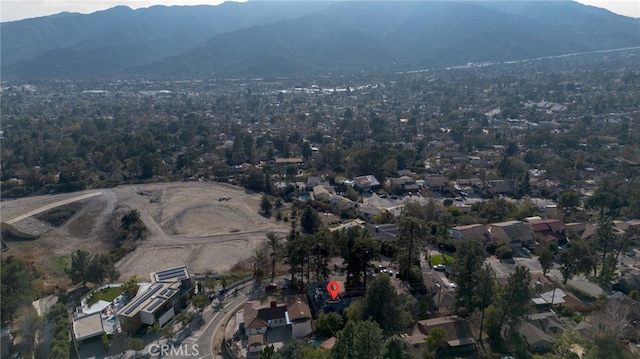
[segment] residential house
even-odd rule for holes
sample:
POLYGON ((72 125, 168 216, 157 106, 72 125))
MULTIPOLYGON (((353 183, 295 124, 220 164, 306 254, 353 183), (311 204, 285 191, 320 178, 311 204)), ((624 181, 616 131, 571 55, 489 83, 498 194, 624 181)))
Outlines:
POLYGON ((402 170, 398 170, 397 172, 399 176, 406 176, 411 177, 415 175, 416 174, 412 171, 408 169, 404 169, 402 170))
POLYGON ((515 247, 534 245, 534 239, 532 233, 523 221, 512 220, 510 221, 490 224, 490 228, 489 229, 492 237, 494 237, 497 242, 515 247))
POLYGON ((286 313, 288 308, 284 305, 278 305, 276 301, 272 301, 268 307, 261 308, 257 307, 257 302, 249 301, 244 304, 244 327, 248 336, 259 334, 265 334, 268 328, 272 328, 284 326, 289 324, 286 313))
POLYGON ((488 180, 490 181, 485 181, 484 185, 484 189, 488 192, 493 195, 505 195, 509 196, 515 193, 515 186, 513 180, 488 180))
POLYGON ((307 336, 313 332, 312 319, 311 311, 303 295, 297 295, 295 296, 289 296, 285 298, 285 301, 287 312, 288 321, 291 323, 292 335, 293 338, 301 338, 307 336))
POLYGON ((331 196, 329 200, 329 203, 334 206, 335 206, 339 209, 348 208, 356 209, 359 205, 359 203, 350 200, 350 199, 337 195, 335 196, 331 196))
POLYGON ((469 240, 476 240, 481 241, 486 248, 495 244, 495 240, 491 235, 486 225, 478 224, 471 224, 469 225, 457 226, 452 228, 451 233, 453 239, 458 241, 469 240))
POLYGON ((428 176, 424 179, 426 188, 434 192, 442 192, 446 189, 448 188, 449 182, 448 178, 447 178, 443 176, 428 176))
POLYGON ((399 228, 397 224, 378 224, 377 225, 371 224, 365 224, 365 227, 369 233, 371 237, 378 239, 385 242, 392 242, 396 241, 399 234, 399 228))
POLYGON ((183 304, 181 298, 185 294, 191 292, 193 288, 192 283, 192 278, 186 266, 181 266, 165 270, 150 273, 152 284, 144 291, 135 296, 131 301, 117 312, 118 318, 122 329, 130 333, 135 333, 139 331, 143 325, 152 325, 157 322, 161 327, 167 322, 181 309, 183 304))
POLYGON ((633 234, 633 239, 637 239, 640 238, 640 220, 629 220, 627 221, 614 221, 614 225, 618 231, 629 232, 631 231, 633 234))
POLYGON ((422 272, 423 283, 427 293, 432 299, 435 307, 433 308, 437 313, 446 314, 450 313, 455 303, 455 288, 448 279, 444 278, 436 271, 430 269, 422 272))
POLYGON ((362 296, 352 296, 348 293, 340 294, 340 301, 335 301, 331 300, 331 297, 327 290, 328 281, 321 281, 317 282, 309 282, 306 286, 306 291, 309 305, 312 311, 313 316, 316 318, 322 314, 333 312, 341 314, 352 302, 359 300, 362 296))
POLYGON ((456 190, 460 192, 461 191, 467 193, 467 194, 476 192, 475 191, 473 187, 472 187, 470 179, 457 179, 455 182, 454 186, 456 190))
POLYGON ((149 326, 158 323, 161 327, 181 309, 180 297, 181 287, 179 282, 158 282, 152 284, 146 291, 135 297, 117 313, 121 326, 123 330, 133 334, 139 331, 144 324, 149 326))
POLYGON ((550 306, 563 305, 565 302, 566 293, 562 289, 558 288, 555 288, 549 291, 541 293, 537 297, 532 298, 532 302, 537 306, 550 306))
POLYGON ((312 195, 313 193, 313 198, 317 200, 321 200, 330 201, 331 198, 336 195, 336 194, 335 190, 333 186, 319 185, 317 185, 313 187, 312 195))
POLYGON ((565 229, 566 229, 565 225, 562 221, 554 219, 547 219, 545 220, 537 218, 533 219, 527 219, 526 222, 532 233, 533 233, 534 239, 538 244, 540 250, 548 248, 549 244, 558 244, 563 243, 566 239, 565 229))
POLYGON ((330 184, 323 178, 315 176, 309 176, 307 180, 307 188, 314 188, 314 187, 319 185, 324 186, 329 186, 330 184))
POLYGON ((545 352, 553 349, 554 337, 561 335, 564 330, 564 325, 554 312, 543 312, 529 315, 529 319, 521 324, 519 331, 527 343, 531 352, 545 352))
POLYGON ((359 204, 356 208, 356 212, 369 220, 373 220, 375 216, 379 215, 379 214, 383 213, 384 210, 370 204, 365 203, 363 204, 359 204))
POLYGON ((414 178, 407 176, 403 176, 398 178, 389 178, 385 184, 385 187, 388 192, 400 195, 405 194, 415 194, 419 191, 419 187, 414 178))
POLYGON ((423 352, 427 347, 425 337, 435 328, 441 328, 445 330, 446 334, 444 346, 438 350, 437 355, 440 358, 469 356, 474 354, 477 350, 475 339, 466 321, 456 316, 448 316, 418 321, 412 330, 410 335, 405 338, 409 344, 411 352, 414 357, 421 357, 423 352))
POLYGON ((363 192, 373 191, 374 190, 379 189, 381 185, 379 181, 372 175, 368 175, 364 176, 354 177, 354 186, 359 190, 363 192))
POLYGON ((573 239, 577 239, 588 240, 592 239, 596 231, 596 227, 592 224, 588 222, 574 222, 565 224, 566 235, 569 240, 573 239))

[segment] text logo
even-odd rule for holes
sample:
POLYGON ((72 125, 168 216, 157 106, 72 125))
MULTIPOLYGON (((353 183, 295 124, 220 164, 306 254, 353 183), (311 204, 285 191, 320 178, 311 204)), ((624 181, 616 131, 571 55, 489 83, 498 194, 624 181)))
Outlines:
POLYGON ((168 356, 173 357, 196 357, 200 355, 198 344, 183 344, 179 345, 165 344, 151 344, 148 350, 149 354, 153 357, 157 356, 162 357, 168 356))

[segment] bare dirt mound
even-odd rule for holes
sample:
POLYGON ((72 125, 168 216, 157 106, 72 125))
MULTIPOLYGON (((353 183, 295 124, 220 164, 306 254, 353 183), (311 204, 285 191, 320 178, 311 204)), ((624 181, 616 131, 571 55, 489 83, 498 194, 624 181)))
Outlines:
POLYGON ((157 271, 171 266, 187 264, 195 274, 211 271, 221 273, 227 271, 236 264, 248 261, 260 244, 265 241, 267 231, 285 235, 289 229, 288 225, 259 215, 260 194, 247 194, 243 189, 229 185, 209 182, 182 182, 119 186, 115 188, 95 190, 71 194, 34 197, 1 203, 3 216, 8 213, 8 219, 17 218, 66 200, 78 199, 80 207, 74 207, 75 211, 54 211, 55 216, 47 219, 57 225, 37 239, 8 243, 10 249, 2 254, 28 257, 35 262, 42 261, 42 266, 64 280, 63 266, 73 251, 82 248, 94 253, 107 253, 113 249, 113 231, 109 223, 119 224, 119 208, 138 210, 148 230, 146 238, 137 242, 138 247, 116 264, 123 280, 134 274, 147 279, 149 271, 157 271))
POLYGON ((232 206, 224 205, 219 206, 211 205, 204 205, 185 209, 177 214, 175 218, 166 222, 163 227, 169 233, 185 237, 202 237, 219 235, 221 234, 239 232, 247 229, 247 224, 251 223, 251 227, 268 225, 267 221, 248 215, 241 210, 232 206))
POLYGON ((142 277, 147 277, 149 272, 175 265, 187 264, 195 273, 212 272, 225 272, 239 262, 247 261, 255 252, 259 245, 265 241, 266 233, 270 231, 285 232, 289 229, 287 225, 258 214, 260 195, 246 193, 243 189, 223 184, 207 182, 186 182, 178 183, 141 185, 134 187, 119 187, 115 189, 118 199, 118 204, 139 210, 143 221, 149 230, 148 237, 140 243, 135 251, 129 254, 118 263, 118 267, 123 277, 135 274, 142 277))

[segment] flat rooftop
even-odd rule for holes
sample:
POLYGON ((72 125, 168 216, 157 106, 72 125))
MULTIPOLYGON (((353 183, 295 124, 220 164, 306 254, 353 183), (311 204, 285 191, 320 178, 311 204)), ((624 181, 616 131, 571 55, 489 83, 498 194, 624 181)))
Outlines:
POLYGON ((73 334, 77 341, 90 338, 100 335, 105 332, 100 312, 96 312, 94 313, 79 317, 73 319, 73 334))
POLYGON ((161 271, 155 272, 150 273, 151 278, 152 282, 180 281, 190 278, 190 274, 187 267, 184 265, 178 267, 167 269, 161 271))

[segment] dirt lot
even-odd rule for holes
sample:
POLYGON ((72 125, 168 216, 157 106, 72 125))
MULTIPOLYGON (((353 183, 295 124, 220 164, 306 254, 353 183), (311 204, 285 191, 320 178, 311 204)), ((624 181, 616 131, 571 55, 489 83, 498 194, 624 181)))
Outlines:
POLYGON ((135 274, 143 278, 148 278, 148 272, 186 263, 194 273, 215 272, 225 272, 239 262, 248 261, 260 243, 264 241, 266 232, 270 231, 287 233, 288 225, 262 216, 258 213, 260 194, 247 194, 243 189, 228 185, 206 182, 180 182, 117 187, 72 194, 42 196, 2 202, 0 206, 2 213, 2 222, 6 222, 42 207, 91 192, 98 192, 103 195, 81 200, 77 210, 63 223, 34 240, 23 240, 4 235, 10 249, 3 254, 26 258, 53 276, 60 276, 64 261, 70 253, 78 248, 84 248, 93 252, 105 252, 109 250, 110 237, 109 222, 113 220, 114 214, 126 209, 137 209, 149 231, 146 239, 140 242, 136 250, 124 257, 117 265, 123 279, 135 274))

